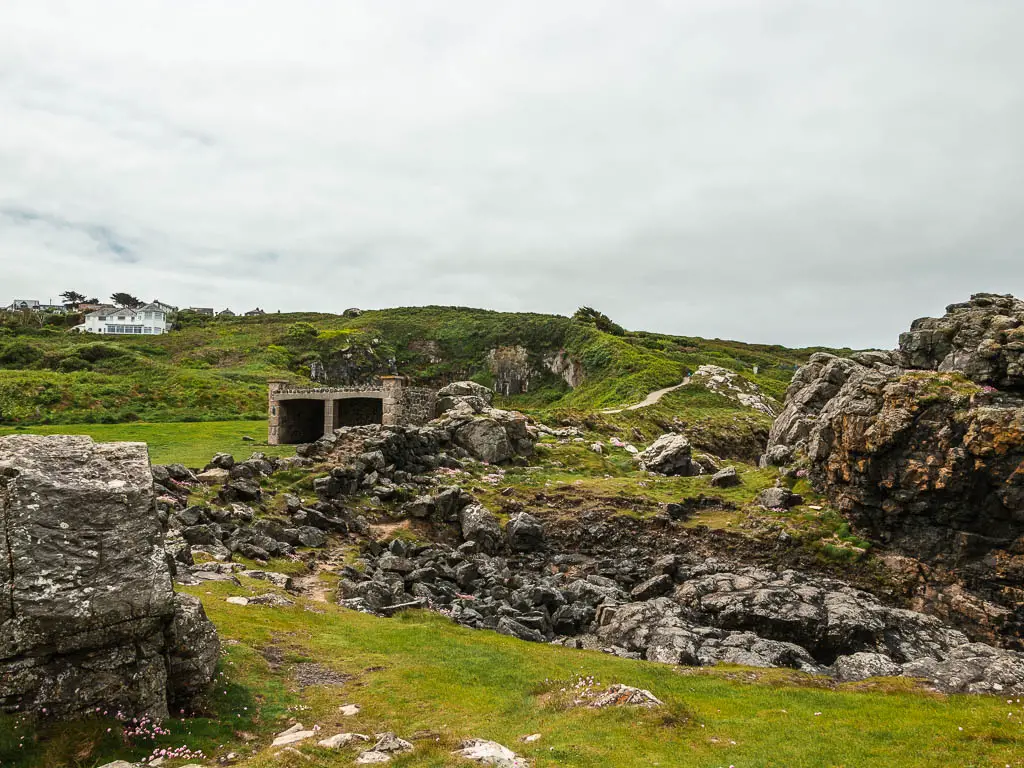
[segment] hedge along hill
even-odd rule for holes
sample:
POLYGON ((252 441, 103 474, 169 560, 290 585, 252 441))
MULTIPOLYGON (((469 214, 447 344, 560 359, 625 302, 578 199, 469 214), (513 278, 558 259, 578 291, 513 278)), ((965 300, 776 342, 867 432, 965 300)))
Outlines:
POLYGON ((578 318, 451 307, 414 307, 365 312, 358 317, 305 313, 219 319, 182 314, 179 330, 157 337, 102 337, 73 334, 61 329, 0 326, 0 424, 17 425, 103 422, 224 420, 263 418, 266 406, 266 380, 272 376, 308 383, 312 369, 339 383, 358 383, 395 370, 412 377, 417 383, 436 386, 465 377, 512 393, 508 404, 558 415, 584 413, 641 400, 649 391, 679 383, 688 371, 708 362, 738 371, 780 399, 795 368, 816 349, 793 350, 782 347, 623 331, 598 314, 578 313, 578 318))

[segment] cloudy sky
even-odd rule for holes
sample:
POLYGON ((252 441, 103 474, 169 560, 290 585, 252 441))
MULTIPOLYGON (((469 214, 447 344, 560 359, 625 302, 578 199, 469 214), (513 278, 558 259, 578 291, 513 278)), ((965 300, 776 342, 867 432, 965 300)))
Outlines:
POLYGON ((69 288, 103 298, 118 289, 183 305, 325 311, 417 304, 451 304, 568 314, 585 303, 631 328, 767 342, 890 347, 910 320, 981 290, 1024 293, 1024 2, 1009 0, 519 0, 507 4, 465 0, 4 0, 0 5, 0 298, 50 298, 69 288))

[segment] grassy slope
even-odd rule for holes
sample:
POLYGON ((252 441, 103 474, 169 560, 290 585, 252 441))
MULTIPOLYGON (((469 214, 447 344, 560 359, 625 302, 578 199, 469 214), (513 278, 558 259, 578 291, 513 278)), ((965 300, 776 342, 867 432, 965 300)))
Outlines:
POLYGON ((177 423, 159 423, 47 425, 28 427, 0 427, 0 436, 11 434, 86 434, 98 441, 135 441, 148 443, 151 462, 161 464, 182 463, 190 467, 203 467, 214 454, 220 452, 232 453, 238 460, 247 457, 254 451, 261 451, 273 456, 287 456, 294 452, 294 446, 269 446, 265 444, 267 433, 267 420, 246 421, 177 423), (242 440, 243 436, 252 436, 256 442, 242 440))
MULTIPOLYGON (((464 737, 493 738, 536 760, 536 766, 640 768, 650 766, 776 766, 790 768, 832 766, 1018 766, 1024 746, 1021 705, 984 697, 942 697, 911 692, 893 684, 845 686, 836 691, 817 687, 821 682, 790 672, 726 668, 694 671, 520 641, 489 632, 476 632, 450 624, 442 617, 416 612, 389 621, 322 604, 299 604, 291 608, 241 607, 225 603, 227 595, 269 591, 265 584, 246 580, 242 588, 214 582, 189 590, 200 596, 228 644, 223 678, 211 696, 207 717, 171 723, 172 735, 158 741, 166 746, 185 744, 219 757, 232 750, 242 753, 248 768, 350 766, 356 753, 352 748, 333 753, 305 743, 299 756, 267 748, 272 735, 298 720, 308 726, 319 724, 327 736, 344 731, 371 733, 392 729, 407 739, 419 732, 414 752, 391 763, 397 767, 467 765, 448 754, 464 737), (558 690, 582 676, 592 676, 602 685, 620 682, 649 689, 665 702, 665 708, 651 711, 564 708, 558 690), (293 663, 314 661, 354 677, 342 686, 299 688, 289 675, 293 663), (282 653, 283 662, 273 669, 261 654, 272 644, 282 653), (338 706, 355 702, 364 709, 354 718, 339 717, 338 706), (521 744, 520 736, 542 733, 538 743, 521 744)), ((56 729, 0 718, 0 762, 8 768, 93 766, 116 756, 142 758, 153 744, 125 747, 106 733, 107 721, 99 720, 56 729)))
POLYGON ((542 375, 531 394, 513 399, 511 405, 562 414, 639 401, 648 391, 680 382, 686 370, 710 362, 741 371, 779 398, 794 369, 814 350, 790 350, 780 347, 642 333, 613 336, 558 316, 444 307, 422 307, 373 311, 356 318, 322 314, 292 314, 218 320, 195 320, 180 330, 160 337, 111 338, 83 337, 59 330, 0 326, 0 424, 44 424, 253 419, 265 414, 266 378, 281 376, 303 381, 313 360, 342 367, 355 378, 366 378, 386 370, 393 359, 399 370, 421 382, 435 384, 466 377, 491 384, 486 353, 498 346, 521 345, 528 349, 531 365, 540 370, 544 357, 563 348, 585 367, 586 382, 572 392, 554 375, 542 375))

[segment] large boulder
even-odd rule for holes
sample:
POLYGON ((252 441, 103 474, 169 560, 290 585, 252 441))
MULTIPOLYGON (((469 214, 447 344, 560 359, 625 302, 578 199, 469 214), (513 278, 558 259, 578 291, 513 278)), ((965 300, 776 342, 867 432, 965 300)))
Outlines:
POLYGON ((445 429, 451 437, 451 441, 474 458, 489 463, 503 463, 518 455, 527 456, 532 455, 535 441, 527 429, 527 418, 521 413, 492 408, 485 408, 477 412, 462 404, 452 410, 435 423, 445 429))
POLYGON ((468 404, 473 410, 478 411, 485 407, 490 407, 493 401, 494 392, 489 388, 471 381, 459 381, 448 385, 439 390, 437 394, 438 413, 443 413, 451 410, 462 403, 468 404))
POLYGON ((661 436, 650 446, 639 454, 639 462, 643 470, 665 475, 676 475, 687 476, 701 474, 702 470, 700 466, 691 460, 691 443, 682 435, 669 433, 661 436))
POLYGON ((210 681, 220 648, 216 634, 196 599, 175 595, 156 506, 147 449, 144 443, 96 444, 89 436, 19 436, 0 437, 0 553, 0 642, 0 711, 47 711, 56 716, 77 716, 100 707, 159 717, 168 715, 168 698, 185 702, 210 681))

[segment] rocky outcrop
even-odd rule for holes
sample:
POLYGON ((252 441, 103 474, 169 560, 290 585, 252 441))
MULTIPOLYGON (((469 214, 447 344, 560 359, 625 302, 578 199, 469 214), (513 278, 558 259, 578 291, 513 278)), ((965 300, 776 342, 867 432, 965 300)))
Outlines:
POLYGON ((145 443, 98 444, 84 436, 25 436, 0 437, 0 711, 47 711, 57 716, 77 716, 98 706, 160 717, 168 714, 168 702, 184 704, 211 680, 220 650, 216 634, 196 598, 175 594, 154 493, 154 486, 145 443))
POLYGON ((1024 302, 1009 295, 976 294, 967 302, 950 305, 942 318, 922 318, 914 321, 909 331, 901 334, 899 342, 900 363, 906 368, 961 372, 972 381, 1004 389, 1024 389, 1024 302))
POLYGON ((812 483, 862 531, 892 548, 949 572, 991 607, 985 611, 1000 618, 1002 635, 1019 640, 1024 624, 1024 383, 1022 368, 1024 303, 1010 297, 980 294, 963 304, 951 305, 943 318, 918 319, 902 337, 897 352, 863 352, 848 359, 817 353, 797 373, 787 393, 785 409, 773 423, 765 463, 806 462, 812 483))
POLYGON ((933 687, 948 692, 1019 694, 1024 691, 1024 654, 972 643, 961 633, 922 613, 884 606, 871 595, 839 581, 788 571, 779 573, 751 567, 728 572, 716 562, 694 568, 671 596, 606 608, 599 613, 599 642, 653 661, 702 665, 729 663, 768 667, 790 667, 809 672, 830 674, 842 680, 899 675, 926 679, 933 687))
POLYGON ((733 371, 719 366, 705 364, 699 367, 690 377, 690 383, 701 385, 710 391, 734 401, 747 408, 772 416, 776 415, 778 408, 777 402, 762 393, 757 385, 733 371))

